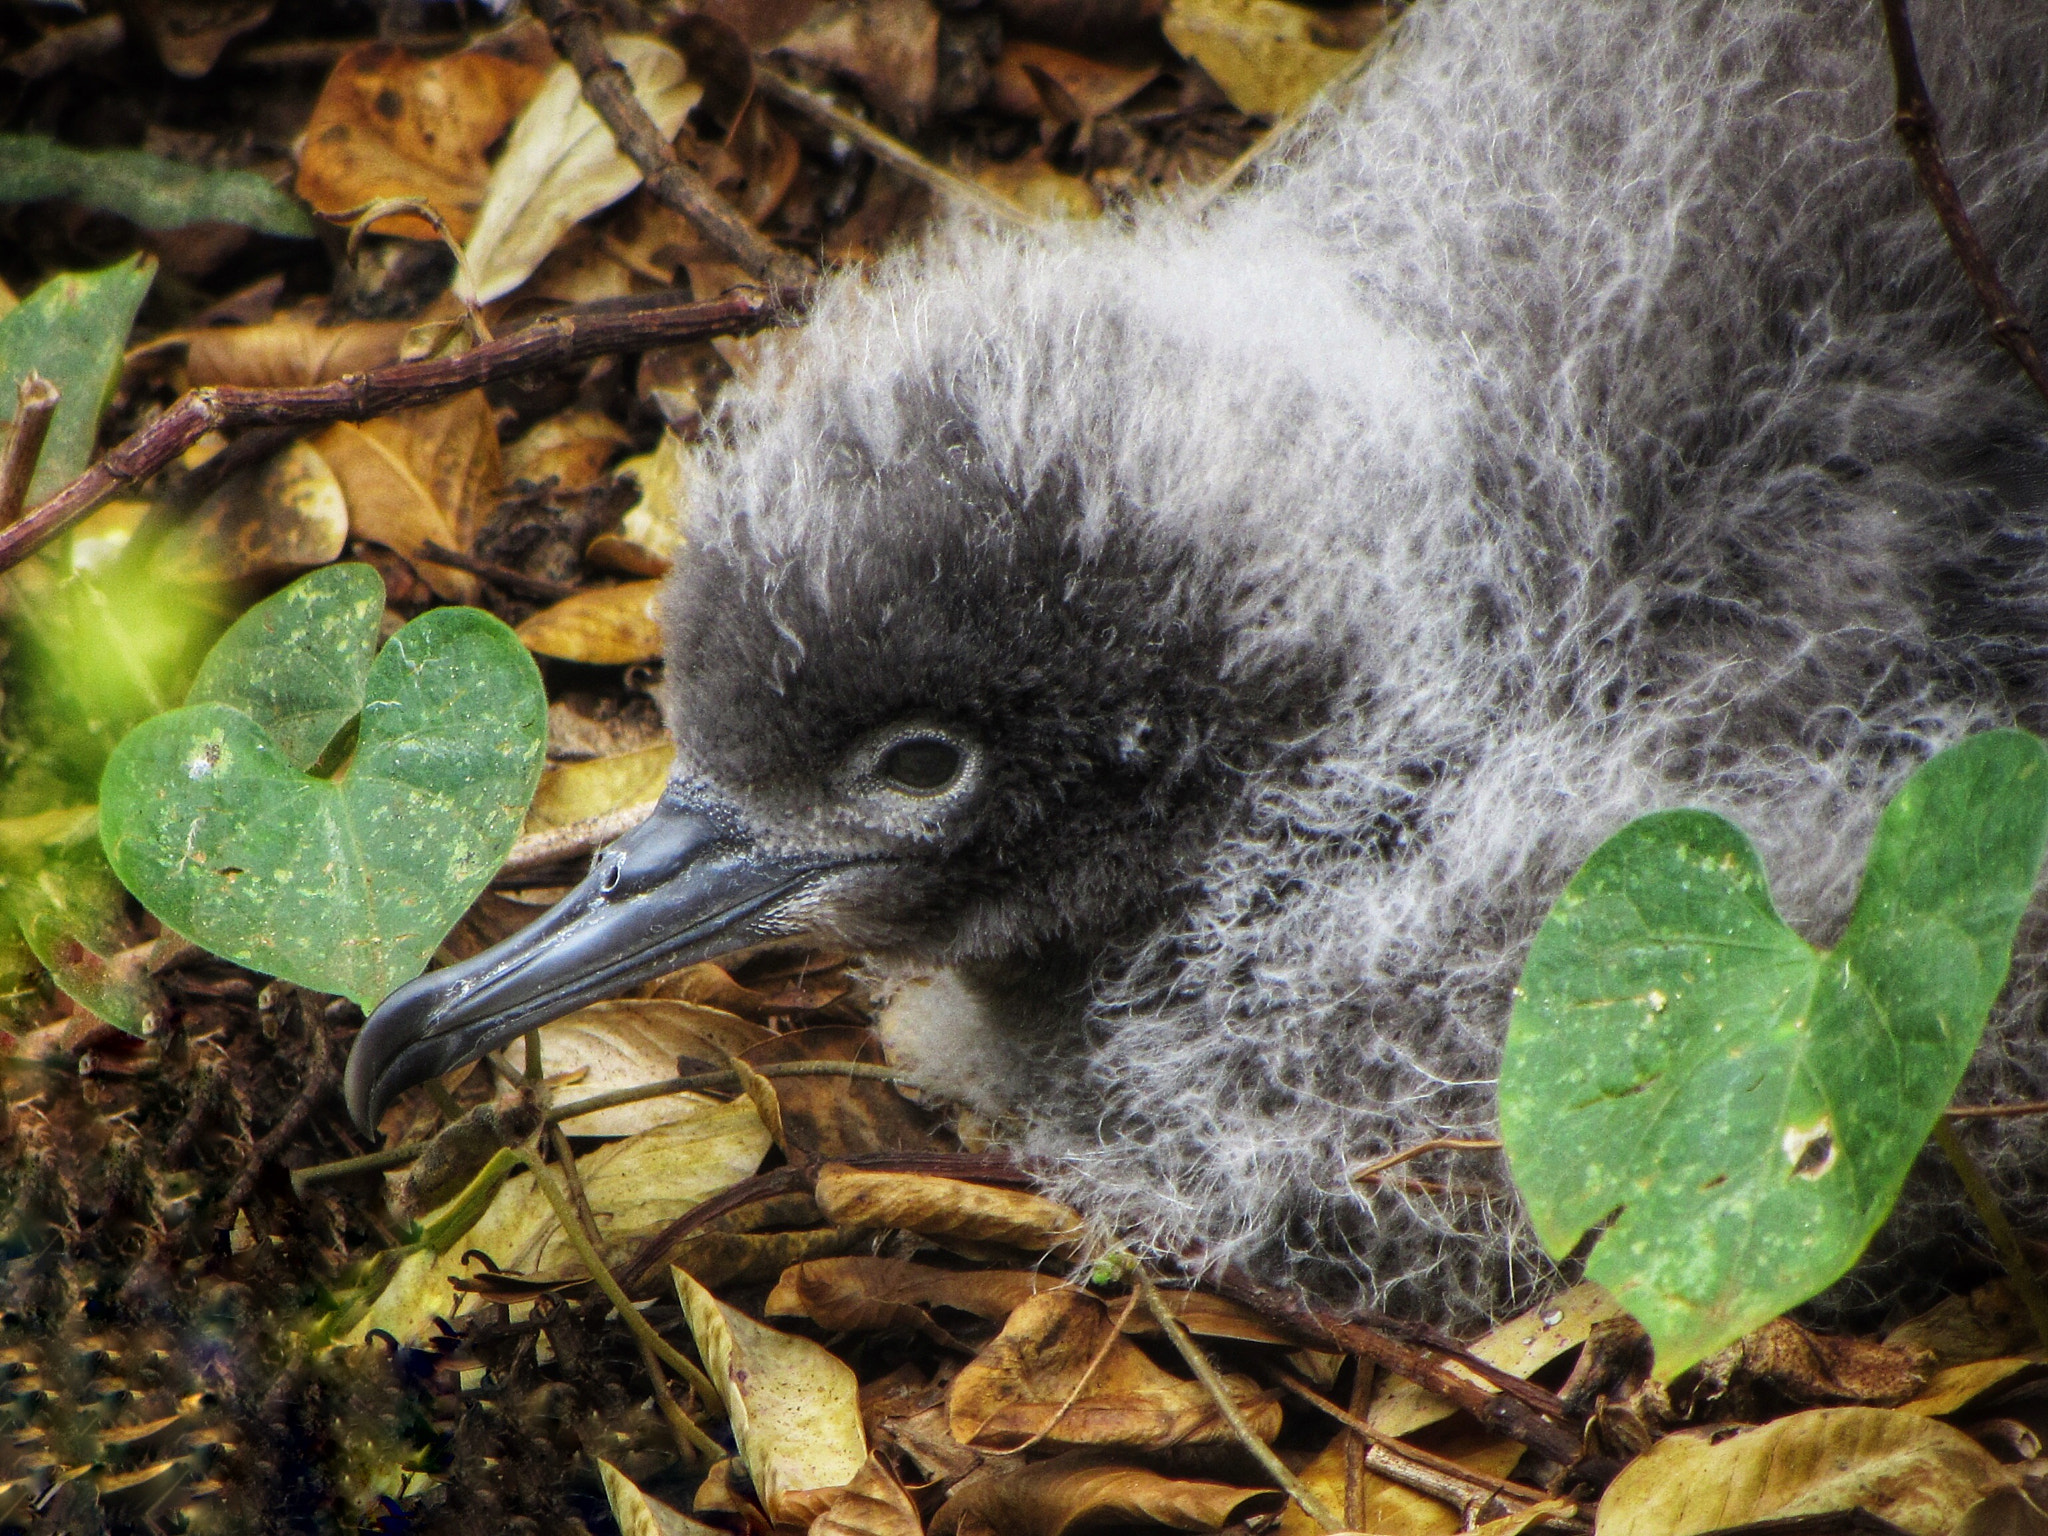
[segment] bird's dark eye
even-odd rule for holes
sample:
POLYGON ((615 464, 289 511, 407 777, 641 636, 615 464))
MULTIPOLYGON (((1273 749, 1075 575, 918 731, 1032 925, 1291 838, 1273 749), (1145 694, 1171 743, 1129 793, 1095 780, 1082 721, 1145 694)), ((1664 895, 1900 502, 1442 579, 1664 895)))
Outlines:
POLYGON ((915 737, 897 742, 884 752, 878 764, 879 775, 895 787, 916 793, 928 794, 943 790, 957 776, 963 760, 961 751, 949 741, 932 737, 915 737))

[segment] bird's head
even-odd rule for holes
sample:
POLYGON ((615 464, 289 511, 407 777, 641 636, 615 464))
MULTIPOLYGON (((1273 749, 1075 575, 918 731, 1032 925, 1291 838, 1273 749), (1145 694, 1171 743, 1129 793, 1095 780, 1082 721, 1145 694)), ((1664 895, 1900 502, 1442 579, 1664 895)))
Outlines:
POLYGON ((1117 455, 1147 424, 1087 409, 1086 388, 1037 378, 1050 359, 989 352, 970 332, 915 338, 929 356, 884 367, 868 355, 837 344, 854 322, 827 314, 782 378, 757 391, 702 466, 665 603, 666 714, 678 757, 661 805, 644 824, 595 857, 589 876, 542 919, 493 949, 400 988, 369 1021, 348 1067, 349 1104, 366 1126, 396 1092, 582 1005, 698 960, 771 941, 803 941, 899 961, 959 965, 1081 961, 1157 924, 1187 888, 1249 780, 1304 734, 1329 691, 1316 648, 1271 643, 1256 560, 1239 561, 1225 523, 1160 517, 1117 455))

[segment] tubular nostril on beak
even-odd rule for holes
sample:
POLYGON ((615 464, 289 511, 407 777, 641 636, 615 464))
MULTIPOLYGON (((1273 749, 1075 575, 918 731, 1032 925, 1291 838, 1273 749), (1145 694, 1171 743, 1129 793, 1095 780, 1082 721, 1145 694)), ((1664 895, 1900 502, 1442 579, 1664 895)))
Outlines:
POLYGON ((622 865, 618 860, 614 859, 608 865, 600 881, 600 891, 604 894, 610 894, 616 890, 620 882, 622 865))

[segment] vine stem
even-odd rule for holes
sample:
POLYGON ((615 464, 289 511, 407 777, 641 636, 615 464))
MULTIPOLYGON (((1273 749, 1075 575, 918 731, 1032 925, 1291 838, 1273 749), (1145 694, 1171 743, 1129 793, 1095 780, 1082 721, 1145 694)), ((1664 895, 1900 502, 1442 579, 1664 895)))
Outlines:
POLYGON ((1945 1115, 1934 1122, 1933 1138, 1957 1174, 1972 1205, 1983 1222, 2012 1284, 2028 1313, 2040 1342, 2048 1347, 2048 1298, 2044 1298, 2019 1242, 1992 1188, 1945 1115))

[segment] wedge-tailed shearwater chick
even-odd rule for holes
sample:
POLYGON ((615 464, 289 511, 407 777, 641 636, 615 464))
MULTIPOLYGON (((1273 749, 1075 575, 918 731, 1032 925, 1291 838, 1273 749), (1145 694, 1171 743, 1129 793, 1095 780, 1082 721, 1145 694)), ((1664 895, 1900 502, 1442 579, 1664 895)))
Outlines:
MULTIPOLYGON (((1129 1233, 1443 1318, 1499 1309, 1551 1280, 1492 1155, 1434 1154, 1366 1192, 1346 1172, 1434 1135, 1487 1136, 1510 990, 1530 938, 1565 878, 1600 840, 1642 811, 1691 804, 1727 813, 1758 843, 1788 921, 1825 944, 1844 921, 1876 810, 1929 752, 1979 727, 2042 720, 2048 413, 1996 347, 1891 135, 1891 90, 1877 9, 1830 0, 1451 0, 1412 11, 1390 56, 1311 121, 1284 162, 1206 211, 1171 204, 1041 237, 954 226, 865 274, 839 277, 731 407, 692 504, 666 603, 668 715, 679 757, 664 804, 549 915, 500 947, 394 993, 355 1046, 347 1094, 365 1126, 394 1093, 580 1004, 694 960, 785 937, 865 952, 884 979, 937 970, 898 1043, 918 1077, 995 1116, 1067 1196, 1129 1233)), ((1920 45, 1964 197, 2023 305, 2048 314, 2048 10, 2036 0, 1974 0, 1925 14, 1920 45)), ((2038 923, 1965 1092, 2048 1096, 2038 923)), ((2048 1215, 2038 1121, 1982 1131, 1992 1173, 2025 1213, 2048 1215)), ((1885 1241, 1905 1242, 1966 1218, 1919 1194, 1885 1241)))

